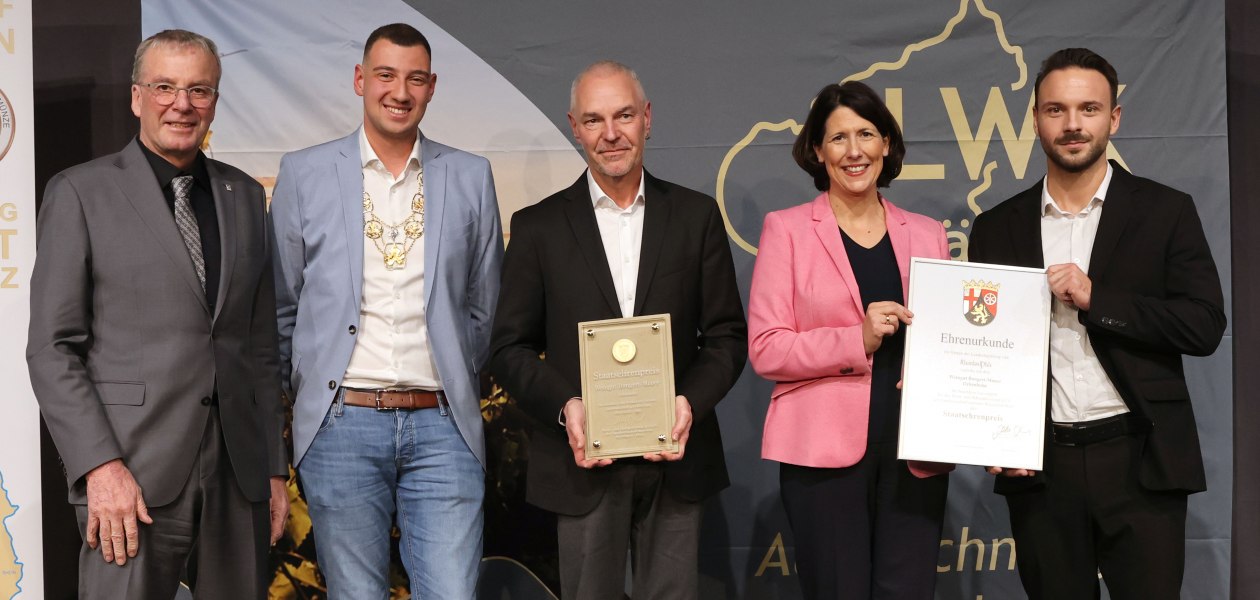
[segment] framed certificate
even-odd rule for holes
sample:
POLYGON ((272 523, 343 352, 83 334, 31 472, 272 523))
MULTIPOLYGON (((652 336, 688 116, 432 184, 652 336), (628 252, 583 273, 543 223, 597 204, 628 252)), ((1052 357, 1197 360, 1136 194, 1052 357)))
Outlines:
POLYGON ((672 341, 669 313, 636 317, 578 323, 583 402, 586 418, 586 455, 587 459, 637 456, 652 453, 678 451, 678 442, 672 439, 675 414, 672 341))
POLYGON ((1051 295, 1044 269, 912 258, 907 307, 915 316, 906 336, 898 457, 902 459, 1041 470, 1044 447, 1051 312, 1051 295))

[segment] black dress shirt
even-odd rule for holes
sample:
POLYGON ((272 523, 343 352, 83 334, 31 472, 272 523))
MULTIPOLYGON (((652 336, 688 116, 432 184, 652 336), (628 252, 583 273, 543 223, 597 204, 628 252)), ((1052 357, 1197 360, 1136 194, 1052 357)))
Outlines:
POLYGON ((221 240, 213 192, 204 154, 198 152, 190 170, 184 171, 173 165, 146 147, 144 143, 139 143, 140 147, 152 168, 174 219, 175 196, 171 183, 175 177, 183 175, 192 175, 194 182, 190 190, 190 201, 199 229, 206 276, 205 289, 206 299, 212 315, 215 309, 221 269, 221 240))

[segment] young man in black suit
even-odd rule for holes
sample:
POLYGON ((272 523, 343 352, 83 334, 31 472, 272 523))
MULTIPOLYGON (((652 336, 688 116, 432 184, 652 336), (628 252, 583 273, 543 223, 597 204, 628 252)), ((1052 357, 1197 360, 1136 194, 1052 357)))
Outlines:
POLYGON ((498 381, 537 422, 531 438, 527 501, 558 514, 561 589, 565 598, 622 598, 627 548, 633 552, 635 598, 697 598, 697 554, 702 500, 729 485, 715 408, 742 372, 747 353, 746 324, 725 229, 713 198, 653 177, 643 169, 643 149, 651 124, 651 107, 633 70, 615 62, 599 62, 582 71, 573 84, 569 120, 575 137, 584 149, 589 169, 572 186, 514 214, 499 303, 492 332, 491 367, 498 381), (577 331, 578 322, 661 313, 671 314, 676 407, 674 436, 680 451, 612 461, 586 459, 577 331))
POLYGON ((1046 179, 976 218, 968 251, 972 261, 1046 268, 1053 299, 1050 352, 1049 424, 1043 473, 993 467, 996 492, 1006 496, 1017 547, 1020 578, 1030 598, 1075 600, 1099 597, 1099 571, 1113 599, 1178 599, 1183 573, 1187 495, 1207 488, 1195 422, 1183 372, 1182 355, 1204 356, 1215 352, 1226 325, 1219 276, 1190 196, 1128 172, 1105 157, 1109 136, 1117 131, 1121 115, 1116 71, 1105 59, 1089 50, 1076 48, 1057 51, 1044 62, 1036 81, 1033 118, 1047 161, 1046 179))

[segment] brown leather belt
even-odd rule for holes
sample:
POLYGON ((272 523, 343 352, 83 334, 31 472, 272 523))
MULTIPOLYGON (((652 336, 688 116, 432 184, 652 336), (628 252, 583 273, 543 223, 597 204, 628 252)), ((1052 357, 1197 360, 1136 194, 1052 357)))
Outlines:
POLYGON ((405 409, 410 410, 419 409, 436 408, 439 404, 437 392, 424 390, 360 390, 348 388, 343 388, 344 405, 374 408, 378 410, 395 409, 405 409))

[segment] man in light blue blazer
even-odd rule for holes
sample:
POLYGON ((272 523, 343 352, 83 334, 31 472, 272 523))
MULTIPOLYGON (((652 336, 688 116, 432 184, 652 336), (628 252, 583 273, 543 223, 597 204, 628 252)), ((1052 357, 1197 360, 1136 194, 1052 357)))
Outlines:
POLYGON ((387 598, 391 525, 397 524, 402 534, 400 548, 415 597, 448 599, 473 598, 481 552, 485 457, 478 373, 488 356, 489 330, 498 293, 503 244, 499 214, 489 162, 423 137, 418 127, 436 85, 428 40, 410 25, 394 24, 378 28, 366 41, 363 62, 355 68, 355 90, 364 100, 364 126, 346 137, 284 156, 270 208, 275 246, 281 378, 293 401, 293 452, 312 518, 318 561, 332 599, 387 598))

